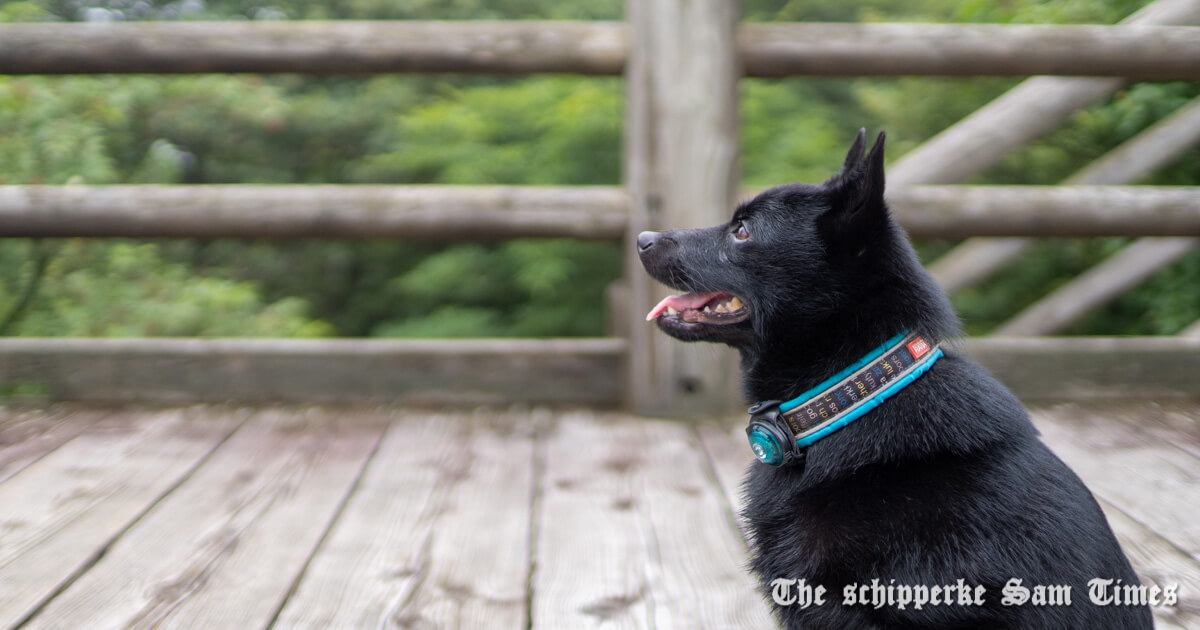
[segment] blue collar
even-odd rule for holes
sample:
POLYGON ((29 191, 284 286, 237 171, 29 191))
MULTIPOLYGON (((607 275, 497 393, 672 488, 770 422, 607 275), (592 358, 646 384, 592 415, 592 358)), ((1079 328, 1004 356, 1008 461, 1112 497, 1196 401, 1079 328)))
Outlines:
POLYGON ((807 447, 861 417, 924 374, 943 354, 938 341, 930 336, 907 332, 895 336, 853 364, 797 397, 787 401, 761 401, 749 409, 750 423, 746 430, 752 450, 761 462, 774 466, 802 462, 807 447))

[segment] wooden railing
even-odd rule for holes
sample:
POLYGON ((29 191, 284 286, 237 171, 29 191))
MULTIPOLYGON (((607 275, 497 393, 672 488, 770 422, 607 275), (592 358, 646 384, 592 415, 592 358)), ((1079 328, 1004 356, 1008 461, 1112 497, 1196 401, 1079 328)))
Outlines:
MULTIPOLYGON (((903 158, 889 169, 889 203, 912 236, 940 238, 1086 236, 1174 237, 1135 245, 1139 269, 1155 268, 1200 244, 1200 188, 1126 187, 1200 140, 1200 110, 1194 105, 1152 128, 1062 187, 952 187, 1062 122, 1070 113, 1116 90, 1127 80, 1200 79, 1200 27, 1200 1, 1159 0, 1118 26, 1033 26, 893 24, 740 24, 729 0, 630 0, 625 23, 531 22, 360 22, 47 24, 0 25, 0 74, 271 72, 332 73, 426 72, 623 74, 627 86, 624 187, 262 186, 0 186, 0 236, 47 237, 418 238, 428 240, 488 240, 530 236, 623 240, 627 253, 627 275, 610 293, 619 338, 594 340, 442 341, 335 340, 0 339, 0 383, 40 383, 52 397, 77 399, 399 401, 416 403, 529 401, 627 405, 640 412, 679 415, 720 412, 738 406, 736 367, 728 351, 672 342, 639 320, 660 291, 638 266, 631 238, 642 230, 723 222, 739 195, 736 82, 743 76, 834 75, 1078 75, 1032 78, 903 158)), ((1198 396, 1200 339, 1063 339, 970 339, 962 346, 1028 398, 1198 396)), ((950 289, 967 286, 1019 252, 1028 240, 973 238, 931 269, 950 289)), ((1115 285, 1101 268, 1068 301, 1093 305, 1103 289, 1130 287, 1140 276, 1121 262, 1125 277, 1115 285)), ((1012 322, 1009 332, 1031 332, 1012 322)))

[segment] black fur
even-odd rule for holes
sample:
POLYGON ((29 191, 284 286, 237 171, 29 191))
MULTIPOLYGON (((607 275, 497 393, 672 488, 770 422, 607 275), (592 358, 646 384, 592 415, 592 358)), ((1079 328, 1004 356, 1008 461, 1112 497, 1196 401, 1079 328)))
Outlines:
MULTIPOLYGON (((816 629, 898 628, 1129 629, 1153 627, 1148 607, 1092 605, 1088 599, 1087 580, 1099 577, 1139 583, 1094 498, 1076 475, 1043 445, 1021 404, 986 372, 957 353, 949 352, 927 373, 872 412, 809 448, 805 466, 775 468, 757 463, 751 465, 744 487, 754 569, 768 595, 774 578, 801 578, 829 589, 824 606, 775 608, 785 627, 816 629), (842 606, 843 586, 875 579, 909 585, 954 584, 958 579, 987 588, 985 606, 926 606, 923 610, 842 606), (1020 578, 1024 585, 1071 585, 1072 606, 1000 606, 1002 588, 1010 578, 1020 578)), ((864 158, 865 132, 860 132, 839 175, 819 186, 796 184, 770 189, 737 209, 730 223, 709 228, 642 234, 639 239, 643 264, 653 278, 688 292, 725 291, 747 303, 750 317, 740 323, 696 323, 669 316, 657 320, 662 331, 685 341, 715 341, 735 346, 741 353, 744 392, 748 401, 792 399, 907 328, 946 339, 959 334, 957 320, 945 295, 922 269, 902 230, 893 222, 884 203, 883 134, 864 158), (742 225, 750 237, 737 238, 742 225)))

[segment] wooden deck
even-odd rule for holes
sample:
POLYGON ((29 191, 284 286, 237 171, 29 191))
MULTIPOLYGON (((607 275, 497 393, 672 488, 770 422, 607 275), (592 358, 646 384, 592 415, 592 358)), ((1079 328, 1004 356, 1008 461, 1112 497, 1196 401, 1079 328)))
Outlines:
MULTIPOLYGON (((770 615, 744 568, 747 553, 734 516, 738 481, 750 457, 738 427, 650 421, 616 413, 528 411, 446 413, 393 410, 188 408, 145 410, 56 407, 45 410, 0 409, 0 627, 44 628, 183 627, 212 628, 771 628, 770 615)), ((1040 409, 1035 415, 1048 443, 1091 484, 1144 580, 1180 584, 1180 604, 1156 612, 1162 628, 1200 628, 1200 406, 1110 405, 1099 408, 1068 406, 1040 409)))

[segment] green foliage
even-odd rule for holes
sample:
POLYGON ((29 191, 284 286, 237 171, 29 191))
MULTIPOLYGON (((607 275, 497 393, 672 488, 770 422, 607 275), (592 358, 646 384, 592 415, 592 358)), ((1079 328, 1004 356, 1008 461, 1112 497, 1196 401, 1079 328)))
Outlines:
POLYGON ((467 245, 450 247, 432 255, 390 283, 389 292, 397 296, 396 312, 401 318, 381 324, 374 332, 377 336, 402 337, 445 336, 582 336, 602 334, 605 324, 603 292, 619 268, 620 253, 609 245, 561 240, 548 241, 516 240, 496 246, 467 245))
MULTIPOLYGON (((0 77, 0 184, 235 183, 619 184, 623 96, 620 79, 555 76, 485 77, 440 75, 351 77, 199 76, 118 76, 0 77)), ((599 335, 605 332, 604 288, 620 274, 621 252, 611 244, 537 240, 447 246, 395 241, 289 243, 170 241, 147 243, 75 240, 42 242, 0 239, 0 334, 40 335, 511 336, 599 335)), ((856 128, 887 129, 893 160, 1015 85, 1013 79, 791 79, 741 82, 743 181, 748 187, 823 180, 835 171, 856 128)), ((478 0, 285 0, 152 0, 49 0, 0 2, 0 22, 61 20, 346 19, 621 19, 624 1, 478 0)), ((1055 184, 1200 94, 1197 83, 1141 83, 1075 115, 1062 128, 1012 154, 970 183, 1055 184)), ((887 0, 871 3, 822 0, 741 0, 746 20, 1113 23, 1136 11, 1146 0, 966 0, 887 0)), ((989 281, 955 298, 969 331, 979 335, 1120 247, 1121 239, 1046 240, 989 281)), ((1170 334, 1200 318, 1200 256, 1192 254, 1078 325, 1077 334, 1170 334)), ((1194 185, 1200 181, 1199 148, 1154 175, 1147 184, 1194 185)), ((917 244, 926 262, 952 246, 947 241, 917 244)))
POLYGON ((367 158, 355 172, 356 181, 482 184, 613 184, 619 181, 620 157, 619 146, 622 98, 618 81, 551 77, 541 77, 512 83, 449 89, 438 100, 401 112, 373 144, 381 149, 367 158))
MULTIPOLYGON (((255 284, 216 277, 196 277, 190 268, 164 259, 157 244, 121 242, 99 245, 80 239, 57 245, 58 254, 44 271, 43 288, 28 315, 22 318, 11 333, 26 336, 94 336, 117 337, 150 336, 268 336, 301 337, 329 336, 333 331, 329 325, 307 318, 305 303, 291 297, 266 304, 259 296, 255 284)), ((30 271, 24 268, 22 273, 0 279, 6 289, 19 282, 30 282, 30 271)), ((8 255, 19 242, 5 244, 8 255)), ((10 297, 18 292, 6 290, 2 294, 10 297)), ((0 308, 12 308, 12 303, 0 304, 0 308)))

